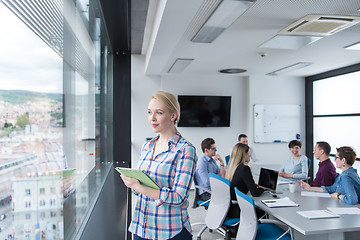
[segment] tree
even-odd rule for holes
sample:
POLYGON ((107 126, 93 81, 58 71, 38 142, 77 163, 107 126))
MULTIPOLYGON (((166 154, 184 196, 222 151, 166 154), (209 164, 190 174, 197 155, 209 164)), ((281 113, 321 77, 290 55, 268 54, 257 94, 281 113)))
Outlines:
POLYGON ((13 124, 12 123, 8 123, 5 119, 4 128, 12 128, 13 126, 13 124))
POLYGON ((25 128, 26 125, 30 125, 29 114, 27 111, 26 113, 17 117, 17 120, 16 125, 20 126, 21 128, 25 128))

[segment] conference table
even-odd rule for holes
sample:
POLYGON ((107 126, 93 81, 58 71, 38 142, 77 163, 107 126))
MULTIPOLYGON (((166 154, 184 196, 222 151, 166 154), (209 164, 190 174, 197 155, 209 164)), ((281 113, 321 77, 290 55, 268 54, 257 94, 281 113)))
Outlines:
MULTIPOLYGON (((278 192, 277 197, 281 198, 288 197, 300 206, 294 207, 283 207, 269 208, 260 201, 263 200, 275 199, 270 192, 265 192, 259 197, 253 197, 256 206, 267 212, 271 218, 276 218, 283 222, 292 228, 294 239, 310 239, 325 240, 360 239, 360 214, 341 214, 339 218, 313 219, 309 219, 298 214, 297 211, 320 210, 326 210, 330 207, 337 208, 344 208, 355 207, 360 208, 360 204, 354 205, 346 204, 334 198, 329 198, 309 196, 301 196, 301 191, 305 191, 298 186, 294 193, 290 193, 289 188, 289 184, 278 184, 276 190, 278 192)), ((256 174, 255 172, 254 179, 256 179, 256 174)))

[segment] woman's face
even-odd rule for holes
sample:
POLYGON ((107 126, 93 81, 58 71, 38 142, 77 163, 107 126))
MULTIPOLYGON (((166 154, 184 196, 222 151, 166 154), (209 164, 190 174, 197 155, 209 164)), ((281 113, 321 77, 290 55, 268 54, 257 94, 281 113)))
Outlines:
POLYGON ((295 147, 290 148, 290 152, 291 150, 292 155, 296 156, 300 155, 300 150, 302 149, 298 146, 293 146, 295 147))
POLYGON ((335 158, 336 167, 339 168, 341 168, 343 165, 344 164, 342 160, 339 156, 339 153, 336 153, 335 158))
POLYGON ((173 128, 174 126, 174 121, 176 118, 176 113, 171 113, 169 109, 160 101, 156 99, 151 99, 148 106, 148 120, 152 128, 155 133, 160 133, 165 132, 173 128))

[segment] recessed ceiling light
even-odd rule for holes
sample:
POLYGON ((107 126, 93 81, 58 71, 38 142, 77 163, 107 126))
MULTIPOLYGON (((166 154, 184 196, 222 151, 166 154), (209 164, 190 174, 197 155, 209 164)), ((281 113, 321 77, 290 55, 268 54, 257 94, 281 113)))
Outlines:
POLYGON ((194 59, 181 58, 177 58, 173 64, 168 71, 168 73, 180 73, 184 71, 184 70, 194 59))
POLYGON ((360 50, 360 42, 356 42, 358 43, 355 43, 345 47, 343 48, 350 50, 360 50))
POLYGON ((247 71, 244 69, 234 68, 230 68, 228 69, 220 69, 219 71, 220 73, 231 74, 243 73, 247 71))
POLYGON ((191 41, 199 43, 211 43, 226 29, 232 24, 249 8, 257 1, 255 0, 225 0, 220 2, 220 3, 213 13, 210 16, 205 23, 201 28, 196 34, 191 41))
POLYGON ((276 36, 259 46, 259 48, 263 48, 282 49, 299 49, 318 40, 319 40, 323 37, 319 36, 306 36, 286 35, 276 35, 276 36))
POLYGON ((282 68, 267 74, 267 75, 274 76, 283 74, 288 72, 293 71, 309 66, 313 64, 314 63, 308 62, 298 62, 300 63, 293 64, 282 68))

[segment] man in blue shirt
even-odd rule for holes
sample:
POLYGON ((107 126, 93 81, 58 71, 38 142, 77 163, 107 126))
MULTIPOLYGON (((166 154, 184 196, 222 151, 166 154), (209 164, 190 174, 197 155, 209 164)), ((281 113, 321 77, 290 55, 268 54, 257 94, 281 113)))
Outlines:
MULTIPOLYGON (((198 186, 210 190, 209 173, 213 173, 225 177, 225 172, 224 162, 218 153, 216 154, 217 149, 216 148, 214 139, 210 138, 207 138, 202 141, 201 146, 203 153, 202 157, 198 159, 195 174, 195 180, 198 186), (215 161, 219 161, 220 167, 218 165, 215 161)), ((210 200, 211 194, 203 190, 199 189, 199 196, 201 200, 205 201, 210 200)))

